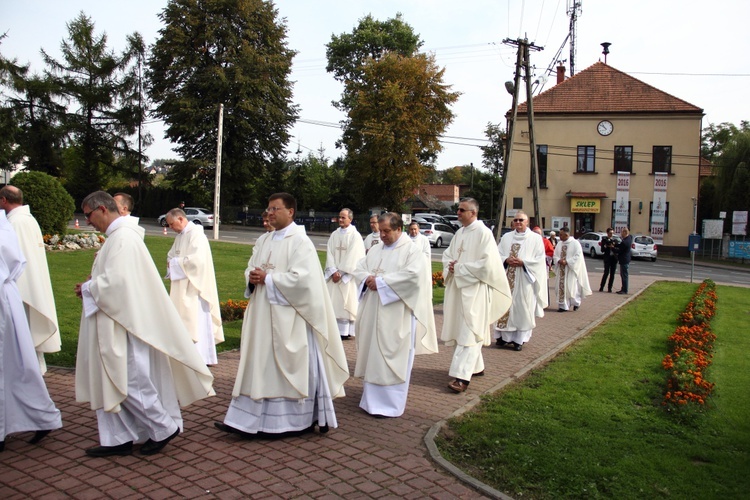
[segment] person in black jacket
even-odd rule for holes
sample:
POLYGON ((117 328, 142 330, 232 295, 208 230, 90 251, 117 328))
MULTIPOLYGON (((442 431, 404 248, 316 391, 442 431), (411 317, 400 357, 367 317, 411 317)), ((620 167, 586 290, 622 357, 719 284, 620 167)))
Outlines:
POLYGON ((623 227, 621 233, 622 241, 616 245, 617 259, 620 265, 621 288, 616 294, 628 294, 629 264, 632 256, 631 249, 633 238, 629 231, 628 227, 623 227))
POLYGON ((608 292, 612 292, 613 284, 617 267, 618 257, 614 250, 617 242, 613 237, 613 228, 607 228, 606 232, 607 236, 603 238, 600 243, 603 252, 604 272, 600 285, 599 292, 603 292, 608 277, 608 292))

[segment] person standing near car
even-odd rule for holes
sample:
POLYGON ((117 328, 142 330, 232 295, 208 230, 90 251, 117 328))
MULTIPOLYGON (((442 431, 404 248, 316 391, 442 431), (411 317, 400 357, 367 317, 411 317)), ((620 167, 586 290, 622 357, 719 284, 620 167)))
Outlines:
POLYGON ((183 210, 176 208, 169 211, 166 216, 168 226, 177 234, 167 256, 167 278, 171 279, 170 297, 185 325, 195 346, 207 365, 215 365, 218 361, 215 345, 224 341, 221 313, 211 249, 207 237, 202 229, 188 221, 183 210))
POLYGON ((354 323, 357 317, 358 303, 358 287, 353 275, 358 263, 366 255, 364 242, 360 234, 351 223, 354 215, 351 209, 345 208, 340 211, 338 218, 339 228, 333 232, 328 240, 325 269, 325 276, 328 291, 332 300, 341 338, 348 339, 355 335, 354 323))
POLYGON ((507 312, 511 304, 511 293, 493 234, 477 217, 479 206, 473 198, 465 198, 459 203, 458 216, 463 227, 459 230, 442 256, 445 285, 444 308, 444 320, 441 338, 449 346, 456 345, 448 374, 455 379, 448 384, 449 389, 457 393, 465 392, 473 375, 483 375, 485 369, 481 350, 484 345, 490 345, 492 337, 489 327, 507 312))
POLYGON ((621 237, 622 239, 616 246, 617 259, 620 265, 621 289, 615 293, 619 294, 628 294, 629 276, 629 263, 631 262, 633 237, 630 234, 628 227, 623 227, 621 231, 621 237))
POLYGON ((617 242, 614 238, 614 232, 612 228, 607 228, 605 237, 599 242, 603 253, 604 273, 601 280, 599 292, 603 292, 608 278, 608 292, 611 294, 618 261, 618 257, 615 249, 617 242))

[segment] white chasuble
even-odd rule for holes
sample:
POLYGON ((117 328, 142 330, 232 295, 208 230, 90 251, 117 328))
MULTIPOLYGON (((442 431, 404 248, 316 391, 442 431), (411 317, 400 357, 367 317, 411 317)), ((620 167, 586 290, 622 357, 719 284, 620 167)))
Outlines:
POLYGON ((180 405, 185 406, 195 401, 215 394, 212 387, 213 377, 192 343, 184 325, 169 297, 155 265, 138 231, 129 224, 119 222, 123 217, 112 222, 107 230, 107 240, 95 257, 90 280, 85 285, 94 305, 93 310, 84 303, 80 326, 76 366, 76 401, 90 403, 92 409, 102 409, 108 412, 119 412, 121 403, 128 397, 128 335, 134 336, 147 345, 156 354, 161 353, 166 359, 165 369, 170 371, 180 405))
POLYGON ((590 287, 583 250, 578 240, 571 236, 565 241, 560 241, 555 249, 553 260, 556 275, 555 288, 558 299, 558 304, 564 304, 563 309, 568 309, 570 305, 580 305, 580 298, 593 294, 590 287), (567 265, 560 265, 560 259, 566 260, 567 265))
POLYGON ((346 358, 318 257, 313 243, 306 235, 304 228, 293 223, 281 231, 274 232, 253 250, 246 273, 257 267, 266 271, 268 285, 255 286, 249 299, 242 326, 241 358, 232 395, 236 398, 242 394, 256 400, 267 398, 286 398, 298 400, 311 396, 309 379, 310 347, 307 333, 310 328, 324 368, 331 396, 335 398, 345 396, 344 384, 349 375, 346 358), (277 237, 282 231, 283 237, 277 237))
POLYGON ((408 376, 407 369, 412 342, 412 316, 415 320, 416 353, 437 353, 437 340, 435 334, 428 327, 434 320, 431 304, 425 298, 431 295, 424 278, 427 271, 423 255, 406 235, 402 234, 398 240, 388 247, 382 244, 372 248, 358 266, 355 276, 361 284, 362 294, 356 326, 357 361, 354 376, 361 377, 368 383, 386 386, 405 382, 408 376), (375 276, 378 283, 378 291, 372 291, 363 282, 369 276, 375 276))
POLYGON ((27 261, 27 265, 18 280, 18 287, 25 305, 32 337, 38 355, 43 374, 46 370, 43 354, 57 352, 61 349, 61 341, 53 292, 43 238, 39 225, 31 213, 28 204, 14 209, 6 216, 15 231, 22 251, 27 261))
POLYGON ((506 272, 512 295, 512 304, 508 312, 500 318, 496 326, 500 330, 512 331, 517 330, 532 330, 535 326, 535 317, 544 317, 544 309, 548 304, 548 273, 546 265, 546 257, 542 237, 527 228, 525 232, 521 233, 514 231, 504 234, 498 246, 498 250, 503 264, 511 256, 519 258, 525 263, 522 267, 508 266, 506 272))
POLYGON ((491 231, 481 221, 477 220, 471 224, 458 230, 449 247, 443 254, 443 273, 445 280, 444 318, 441 339, 449 345, 457 344, 460 346, 489 345, 491 341, 490 326, 509 310, 511 302, 511 294, 506 275, 491 231), (449 264, 455 260, 454 273, 449 272, 449 264))
POLYGON ((196 343, 205 337, 201 300, 205 303, 210 314, 210 328, 208 334, 213 340, 214 344, 222 343, 224 339, 220 307, 211 249, 207 238, 202 228, 189 222, 181 233, 177 234, 167 257, 170 265, 178 265, 184 274, 185 279, 176 279, 173 275, 170 292, 170 297, 189 332, 191 340, 196 343))
POLYGON ((335 317, 352 321, 356 319, 358 304, 358 285, 353 278, 353 273, 359 261, 365 257, 365 247, 361 236, 353 224, 344 229, 340 228, 333 232, 329 238, 327 248, 325 270, 325 278, 334 309, 335 317), (338 283, 334 283, 331 276, 337 271, 343 276, 338 283))

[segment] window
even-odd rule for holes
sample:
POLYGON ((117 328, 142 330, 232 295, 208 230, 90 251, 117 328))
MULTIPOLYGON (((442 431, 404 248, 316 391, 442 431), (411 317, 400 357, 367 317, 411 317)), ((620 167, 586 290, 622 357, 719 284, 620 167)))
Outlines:
POLYGON ((538 181, 538 187, 543 188, 547 188, 547 179, 548 145, 537 145, 537 157, 539 178, 538 181))
POLYGON ((614 173, 621 172, 627 172, 632 173, 633 157, 633 146, 615 146, 614 151, 614 173))
POLYGON ((577 173, 591 173, 595 172, 595 146, 578 146, 577 151, 577 173))
POLYGON ((661 172, 671 173, 672 147, 670 146, 653 146, 652 163, 652 173, 661 172))
MULTIPOLYGON (((669 206, 670 202, 666 202, 666 205, 664 215, 664 232, 668 232, 669 220, 669 206)), ((649 226, 650 228, 653 218, 653 200, 649 207, 649 226)))
POLYGON ((523 198, 521 197, 514 197, 513 200, 513 209, 518 210, 523 208, 523 198))

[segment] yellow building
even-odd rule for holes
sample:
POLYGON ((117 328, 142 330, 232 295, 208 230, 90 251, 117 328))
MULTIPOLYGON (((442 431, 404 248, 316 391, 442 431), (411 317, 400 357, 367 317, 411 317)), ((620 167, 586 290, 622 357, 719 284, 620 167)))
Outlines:
MULTIPOLYGON (((539 209, 542 221, 535 221, 539 226, 555 229, 567 224, 577 237, 587 231, 599 231, 627 224, 633 234, 651 234, 665 253, 687 253, 688 236, 693 230, 693 199, 698 197, 699 164, 703 110, 603 63, 598 62, 570 78, 559 77, 557 85, 533 98, 535 142, 537 146, 539 170, 539 209), (617 183, 622 187, 618 196, 617 183), (620 211, 615 221, 617 206, 620 211)), ((531 186, 530 150, 527 104, 523 103, 519 108, 513 135, 513 151, 508 171, 505 204, 505 227, 510 227, 510 220, 517 209, 522 209, 534 218, 533 190, 531 186)))

